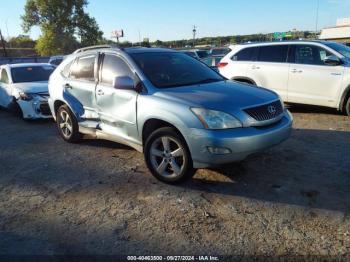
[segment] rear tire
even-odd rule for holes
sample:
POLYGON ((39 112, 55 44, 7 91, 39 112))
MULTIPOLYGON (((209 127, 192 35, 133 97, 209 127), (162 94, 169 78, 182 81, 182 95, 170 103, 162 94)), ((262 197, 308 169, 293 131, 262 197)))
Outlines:
POLYGON ((153 175, 160 181, 170 184, 177 184, 189 179, 194 175, 196 171, 193 167, 192 159, 189 150, 185 141, 177 132, 174 128, 168 127, 164 127, 153 132, 146 141, 144 153, 147 166, 153 175))
POLYGON ((349 96, 345 105, 344 111, 347 116, 350 116, 350 96, 349 96))
POLYGON ((80 141, 82 137, 81 133, 79 133, 79 128, 77 120, 75 116, 67 105, 62 105, 58 110, 56 115, 57 121, 56 120, 57 125, 60 135, 66 142, 71 143, 76 143, 80 141))

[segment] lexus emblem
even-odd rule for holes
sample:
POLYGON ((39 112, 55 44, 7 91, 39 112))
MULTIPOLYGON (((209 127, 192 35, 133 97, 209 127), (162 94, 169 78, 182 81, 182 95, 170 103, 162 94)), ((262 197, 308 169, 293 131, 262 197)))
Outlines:
POLYGON ((272 105, 269 105, 271 106, 267 106, 269 107, 267 108, 269 113, 273 115, 275 115, 277 111, 276 107, 272 105))

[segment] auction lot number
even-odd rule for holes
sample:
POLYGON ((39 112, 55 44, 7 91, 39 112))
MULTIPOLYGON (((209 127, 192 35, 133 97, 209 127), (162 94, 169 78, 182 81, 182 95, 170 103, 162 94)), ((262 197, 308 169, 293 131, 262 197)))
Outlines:
POLYGON ((219 261, 219 258, 214 256, 127 256, 127 260, 130 261, 219 261))

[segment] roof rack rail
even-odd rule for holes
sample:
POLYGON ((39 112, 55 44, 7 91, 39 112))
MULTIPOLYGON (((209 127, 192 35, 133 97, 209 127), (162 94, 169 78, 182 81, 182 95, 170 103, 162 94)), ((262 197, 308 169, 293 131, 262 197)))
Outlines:
POLYGON ((107 48, 112 48, 123 49, 115 45, 95 45, 97 46, 92 46, 81 48, 76 50, 73 54, 75 54, 88 51, 93 50, 107 48))

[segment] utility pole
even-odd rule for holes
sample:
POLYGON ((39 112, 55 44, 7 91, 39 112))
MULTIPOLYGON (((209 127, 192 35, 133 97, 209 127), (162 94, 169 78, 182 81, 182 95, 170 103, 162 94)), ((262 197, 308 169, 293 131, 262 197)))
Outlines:
POLYGON ((315 35, 315 39, 317 39, 318 26, 319 20, 319 10, 320 2, 321 1, 317 0, 317 4, 316 15, 316 26, 315 35))
POLYGON ((4 42, 3 36, 0 28, 0 38, 3 49, 4 55, 4 57, 7 57, 7 54, 5 44, 5 40, 4 42))
POLYGON ((196 26, 194 24, 193 28, 192 33, 193 31, 193 47, 195 47, 195 42, 197 30, 196 26))
POLYGON ((6 19, 5 23, 7 34, 7 38, 9 42, 8 42, 9 46, 10 49, 11 47, 11 42, 9 41, 10 39, 10 37, 8 27, 8 19, 6 19))

